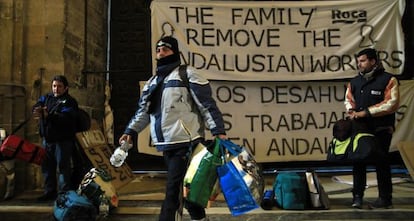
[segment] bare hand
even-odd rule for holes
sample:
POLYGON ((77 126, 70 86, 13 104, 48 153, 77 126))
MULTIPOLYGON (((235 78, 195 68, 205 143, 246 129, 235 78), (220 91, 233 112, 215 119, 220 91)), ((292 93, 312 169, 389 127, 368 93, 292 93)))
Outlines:
POLYGON ((224 134, 220 134, 215 136, 222 140, 227 140, 227 136, 224 134))
POLYGON ((348 113, 348 114, 351 119, 355 119, 362 118, 366 117, 367 115, 366 111, 351 111, 349 112, 348 113))
POLYGON ((46 118, 48 114, 47 107, 44 107, 38 106, 33 109, 33 113, 32 113, 35 119, 37 119, 42 118, 40 117, 46 118))
POLYGON ((120 145, 123 141, 125 141, 130 144, 132 144, 132 139, 131 135, 125 134, 123 134, 119 139, 119 141, 118 141, 120 145))

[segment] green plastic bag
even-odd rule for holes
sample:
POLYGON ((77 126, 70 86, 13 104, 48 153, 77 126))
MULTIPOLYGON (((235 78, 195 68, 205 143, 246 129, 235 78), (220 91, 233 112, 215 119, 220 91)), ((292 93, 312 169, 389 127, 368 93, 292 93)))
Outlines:
POLYGON ((215 188, 217 181, 217 175, 216 168, 223 164, 221 156, 220 145, 219 147, 220 141, 218 137, 214 142, 211 147, 205 146, 201 143, 195 149, 184 179, 184 197, 189 201, 197 204, 203 207, 207 207, 209 199, 214 196, 215 188))

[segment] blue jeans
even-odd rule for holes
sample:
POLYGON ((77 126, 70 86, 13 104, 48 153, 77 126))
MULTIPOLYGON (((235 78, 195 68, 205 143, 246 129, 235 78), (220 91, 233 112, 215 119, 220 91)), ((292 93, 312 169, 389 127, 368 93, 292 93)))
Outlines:
MULTIPOLYGON (((176 212, 179 210, 182 197, 183 180, 188 166, 189 160, 189 150, 188 146, 183 148, 176 149, 165 151, 163 152, 164 160, 168 170, 166 187, 165 198, 162 205, 161 212, 159 217, 159 221, 174 221, 176 212)), ((187 201, 183 203, 185 203, 185 207, 188 211, 192 219, 201 219, 205 217, 205 211, 203 207, 197 205, 187 201)))
POLYGON ((45 141, 43 142, 46 153, 46 158, 42 164, 42 172, 44 180, 44 188, 46 193, 52 193, 63 192, 67 191, 71 189, 71 185, 72 167, 71 162, 73 151, 74 145, 74 141, 50 142, 49 144, 45 141))

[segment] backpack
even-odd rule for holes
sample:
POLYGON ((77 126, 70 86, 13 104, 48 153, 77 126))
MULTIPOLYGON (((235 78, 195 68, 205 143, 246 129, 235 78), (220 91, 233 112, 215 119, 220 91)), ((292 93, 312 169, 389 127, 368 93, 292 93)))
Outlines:
POLYGON ((336 122, 335 123, 333 127, 333 137, 339 140, 339 141, 343 141, 350 137, 352 135, 353 129, 352 121, 349 119, 341 119, 336 122))
POLYGON ((365 123, 361 121, 354 120, 348 119, 340 119, 334 124, 333 129, 333 138, 329 144, 327 152, 327 161, 334 162, 354 162, 365 162, 373 160, 376 158, 381 157, 381 153, 377 151, 377 148, 375 148, 377 142, 375 137, 370 131, 365 123))
POLYGON ((368 133, 356 133, 341 142, 338 138, 334 138, 329 144, 327 155, 327 161, 334 162, 354 162, 368 162, 382 156, 381 153, 374 147, 377 145, 375 135, 368 133))
POLYGON ((78 110, 76 114, 76 129, 75 127, 76 132, 81 132, 89 130, 91 126, 91 119, 89 115, 84 109, 78 108, 78 110))
POLYGON ((103 204, 107 204, 112 207, 117 207, 119 202, 118 197, 116 193, 116 190, 111 181, 112 179, 111 175, 103 169, 95 168, 91 168, 84 176, 78 188, 77 192, 82 194, 86 196, 94 205, 99 206, 103 204))
POLYGON ((53 209, 53 215, 56 221, 92 221, 96 220, 98 212, 98 208, 94 205, 84 196, 79 194, 72 190, 59 194, 54 204, 53 209))

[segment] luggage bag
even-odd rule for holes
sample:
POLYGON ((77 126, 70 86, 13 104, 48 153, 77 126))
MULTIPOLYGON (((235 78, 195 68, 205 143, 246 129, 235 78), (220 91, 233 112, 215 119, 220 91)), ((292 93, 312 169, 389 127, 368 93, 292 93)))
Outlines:
POLYGON ((71 190, 64 193, 60 193, 54 204, 53 209, 53 215, 56 221, 92 221, 96 220, 98 212, 98 208, 89 201, 85 196, 77 194, 75 191, 71 190))
POLYGON ((102 169, 92 168, 89 172, 85 174, 83 179, 80 184, 77 192, 82 195, 85 195, 94 205, 99 206, 103 204, 107 204, 111 207, 118 207, 119 200, 116 191, 115 187, 111 183, 112 178, 106 171, 102 169))
POLYGON ((283 209, 292 210, 303 210, 308 208, 309 204, 309 193, 306 179, 304 175, 300 173, 294 172, 282 172, 276 176, 273 188, 274 188, 275 195, 277 206, 283 209))
POLYGON ((3 155, 7 157, 14 158, 30 163, 41 165, 46 156, 46 152, 45 149, 37 145, 33 144, 28 141, 17 136, 12 134, 7 137, 3 142, 1 146, 0 151, 3 155))
POLYGON ((315 171, 310 170, 305 172, 281 172, 276 176, 273 188, 275 193, 275 197, 276 203, 279 208, 290 210, 320 209, 329 209, 330 205, 329 198, 322 185, 315 171))

